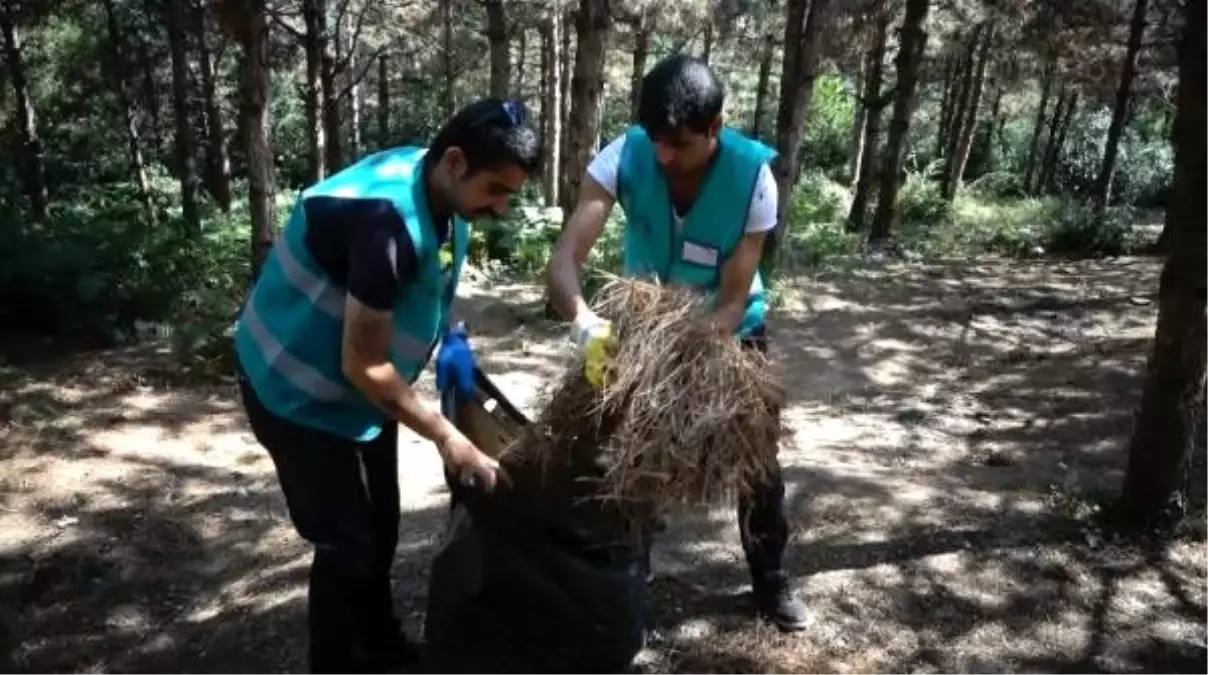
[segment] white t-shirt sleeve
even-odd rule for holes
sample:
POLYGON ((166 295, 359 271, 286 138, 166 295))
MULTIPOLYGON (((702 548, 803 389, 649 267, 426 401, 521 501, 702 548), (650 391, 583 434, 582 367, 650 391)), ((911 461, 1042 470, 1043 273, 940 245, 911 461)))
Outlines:
POLYGON ((768 164, 764 164, 761 168, 754 193, 751 199, 745 230, 747 234, 771 231, 776 226, 778 194, 776 181, 768 164))
POLYGON ((592 159, 588 166, 587 171, 589 175, 614 197, 616 197, 619 168, 626 136, 622 134, 612 141, 592 159))

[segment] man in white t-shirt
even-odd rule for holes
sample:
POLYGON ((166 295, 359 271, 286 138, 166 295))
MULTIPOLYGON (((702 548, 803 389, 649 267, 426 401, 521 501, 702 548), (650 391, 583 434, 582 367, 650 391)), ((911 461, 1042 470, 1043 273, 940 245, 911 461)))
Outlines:
MULTIPOLYGON (((581 294, 581 266, 601 233, 613 205, 619 202, 626 215, 623 273, 627 275, 654 275, 666 282, 690 285, 715 294, 713 321, 719 331, 739 339, 744 347, 765 351, 767 299, 758 267, 764 241, 777 222, 777 186, 767 163, 776 156, 772 149, 722 125, 723 87, 707 64, 691 56, 675 55, 660 62, 643 78, 637 124, 611 142, 592 160, 579 189, 577 205, 560 236, 548 268, 548 292, 556 310, 572 321, 571 338, 586 352, 586 379, 599 386, 606 361, 611 326, 591 311, 581 294)), ((788 535, 783 482, 778 466, 771 479, 740 498, 739 525, 759 612, 785 630, 801 630, 810 618, 803 603, 795 597, 782 563, 788 535)))

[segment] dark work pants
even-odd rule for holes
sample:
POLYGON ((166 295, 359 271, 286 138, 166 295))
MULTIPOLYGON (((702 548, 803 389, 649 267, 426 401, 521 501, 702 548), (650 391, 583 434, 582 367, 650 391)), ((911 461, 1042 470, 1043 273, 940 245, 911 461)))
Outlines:
MULTIPOLYGON (((788 523, 785 505, 785 488, 780 465, 777 459, 772 474, 763 482, 753 487, 749 493, 740 495, 738 513, 741 540, 753 580, 757 584, 768 576, 782 571, 783 559, 788 539, 788 523)), ((755 349, 766 355, 768 346, 765 327, 760 327, 740 343, 744 348, 755 349)))
POLYGON ((370 672, 398 632, 393 613, 390 573, 397 545, 400 510, 397 470, 397 424, 388 424, 378 438, 368 443, 358 443, 281 419, 265 409, 245 379, 239 378, 245 408, 256 439, 269 451, 297 533, 314 546, 308 593, 309 662, 312 672, 370 672))
MULTIPOLYGON (((774 465, 772 474, 763 482, 752 487, 750 492, 739 495, 738 520, 742 544, 753 582, 760 585, 769 577, 783 572, 783 559, 788 539, 788 520, 784 501, 785 489, 780 465, 777 459, 774 465)), ((742 347, 756 350, 766 354, 768 348, 765 328, 761 327, 740 342, 742 347)), ((650 564, 649 555, 655 533, 651 532, 646 535, 646 546, 645 565, 648 572, 650 564)))

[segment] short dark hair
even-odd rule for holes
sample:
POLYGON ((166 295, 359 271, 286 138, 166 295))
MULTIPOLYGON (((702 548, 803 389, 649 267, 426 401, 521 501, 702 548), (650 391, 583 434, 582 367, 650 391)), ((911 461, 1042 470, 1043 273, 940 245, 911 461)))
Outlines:
POLYGON ((655 137, 683 128, 703 134, 721 113, 724 101, 724 88, 708 64, 700 58, 677 53, 662 60, 643 77, 638 108, 638 122, 650 136, 655 137))
POLYGON ((428 148, 428 156, 439 159, 449 147, 459 147, 465 154, 470 175, 483 170, 494 170, 510 165, 518 166, 531 176, 539 170, 543 152, 540 139, 532 127, 530 114, 525 106, 518 101, 495 98, 485 98, 465 106, 442 126, 428 148))

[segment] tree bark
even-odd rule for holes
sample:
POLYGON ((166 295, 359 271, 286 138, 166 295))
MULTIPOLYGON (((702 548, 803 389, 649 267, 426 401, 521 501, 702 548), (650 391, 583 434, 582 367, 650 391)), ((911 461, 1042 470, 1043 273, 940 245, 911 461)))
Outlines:
POLYGON ((143 79, 143 96, 149 118, 148 123, 151 136, 153 161, 158 161, 163 154, 162 124, 160 110, 160 99, 154 72, 154 67, 150 52, 150 47, 146 40, 138 40, 139 58, 143 79))
POLYGON ((707 64, 710 60, 714 42, 714 29, 712 17, 706 17, 704 29, 702 52, 701 58, 707 64))
POLYGON ((559 205, 566 190, 566 177, 562 163, 569 154, 570 118, 572 107, 571 87, 572 83, 572 73, 574 54, 572 50, 572 37, 575 31, 575 16, 578 12, 566 10, 565 4, 560 15, 562 20, 561 30, 560 65, 561 107, 559 108, 561 117, 560 123, 561 131, 559 153, 559 205))
POLYGON ((562 119, 561 77, 560 52, 562 22, 559 10, 556 6, 551 10, 551 16, 542 26, 542 85, 544 92, 542 108, 542 125, 544 156, 543 189, 546 206, 553 206, 559 203, 558 198, 562 119))
POLYGON ((270 136, 270 26, 266 0, 220 0, 219 17, 226 31, 237 39, 242 47, 241 71, 241 117, 245 119, 250 211, 252 229, 251 246, 251 278, 256 279, 273 241, 275 229, 275 171, 270 136))
POLYGON ((853 85, 855 93, 855 100, 853 106, 853 117, 851 133, 851 150, 848 162, 847 177, 850 185, 854 187, 858 178, 865 140, 865 129, 868 112, 866 101, 863 97, 869 74, 868 70, 869 66, 867 56, 860 59, 854 78, 853 85))
POLYGON ((784 38, 784 57, 777 120, 777 144, 778 158, 773 164, 778 186, 778 222, 763 250, 763 268, 770 271, 774 267, 779 246, 786 236, 786 219, 787 207, 798 170, 800 148, 818 62, 824 28, 829 21, 830 0, 790 0, 787 8, 784 38))
POLYGON ((861 97, 864 101, 865 117, 862 133, 864 140, 856 166, 858 171, 853 199, 846 225, 849 232, 864 230, 868 201, 871 190, 872 175, 880 133, 880 124, 884 103, 880 101, 888 27, 891 15, 878 3, 871 48, 866 52, 865 65, 865 82, 861 97))
POLYGON ((935 154, 937 159, 945 156, 949 140, 953 116, 954 103, 957 93, 957 77, 960 70, 960 59, 951 55, 945 58, 944 81, 939 120, 937 131, 935 154))
POLYGON ((1203 452, 1205 389, 1206 292, 1206 257, 1208 223, 1203 192, 1208 176, 1205 159, 1206 93, 1205 0, 1188 0, 1183 7, 1185 22, 1178 50, 1179 77, 1177 110, 1174 124, 1175 150, 1173 194, 1166 216, 1172 249, 1162 273, 1159 291, 1159 317, 1140 407, 1129 446, 1129 458, 1122 503, 1128 522, 1145 527, 1157 526, 1172 516, 1180 516, 1185 507, 1193 453, 1203 452))
POLYGON ((1045 64, 1041 87, 1041 96, 1034 123, 1024 173, 1024 187, 1030 193, 1034 193, 1036 189, 1035 182, 1038 154, 1047 112, 1048 103, 1051 96, 1056 67, 1056 53, 1051 53, 1049 59, 1045 64))
POLYGON ((131 71, 130 63, 122 52, 121 31, 117 18, 113 0, 101 0, 105 14, 108 33, 107 50, 109 61, 110 77, 122 111, 127 140, 127 146, 132 174, 135 178, 143 208, 152 226, 157 222, 157 216, 152 199, 148 177, 142 152, 136 113, 127 86, 131 71))
POLYGON ((193 237, 199 236, 201 229, 198 196, 199 183, 195 158, 197 145, 192 121, 188 54, 189 52, 184 29, 188 8, 185 0, 165 0, 167 12, 165 18, 167 28, 171 62, 175 134, 175 153, 177 173, 181 188, 182 214, 186 235, 193 237))
POLYGON ((524 80, 526 61, 526 57, 528 50, 527 40, 528 30, 522 26, 517 29, 518 37, 518 45, 517 62, 515 70, 515 81, 512 88, 513 96, 519 99, 524 99, 524 80))
POLYGON ((362 121, 362 104, 360 81, 357 71, 357 61, 356 56, 357 44, 355 36, 350 35, 348 46, 349 52, 347 61, 348 67, 345 73, 351 80, 349 91, 351 119, 351 157, 355 159, 361 155, 363 144, 362 121))
POLYGON ((755 106, 751 132, 753 138, 762 138, 765 118, 767 114, 767 101, 769 94, 772 63, 775 52, 775 42, 771 27, 772 22, 768 21, 769 27, 766 32, 763 49, 761 54, 757 87, 755 97, 755 106))
POLYGON ((997 149, 999 145, 996 133, 1001 123, 1001 106, 1005 87, 1001 81, 995 84, 995 92, 991 104, 990 114, 987 120, 979 126, 978 144, 980 148, 980 153, 984 160, 984 166, 993 171, 997 164, 997 149))
POLYGON ((650 28, 648 24, 649 20, 644 12, 639 17, 634 29, 634 49, 632 57, 632 62, 630 92, 630 119, 636 121, 638 117, 641 85, 644 76, 649 49, 650 28))
POLYGON ((390 91, 389 68, 389 55, 384 53, 378 56, 378 83, 377 117, 378 134, 377 145, 380 149, 392 145, 390 135, 390 91))
POLYGON ((453 15, 452 0, 439 0, 442 20, 442 53, 443 77, 442 106, 445 119, 451 118, 455 111, 455 101, 454 84, 455 76, 452 34, 453 30, 453 15))
POLYGON ((1126 124, 1132 96, 1132 87, 1136 72, 1137 61, 1146 25, 1147 0, 1135 0, 1134 12, 1130 25, 1130 32, 1125 59, 1122 69, 1114 110, 1106 141, 1104 155, 1096 185, 1095 201, 1098 213, 1103 216, 1110 201, 1119 143, 1126 124))
POLYGON ((320 42, 320 53, 321 110, 325 141, 325 163, 327 172, 336 173, 344 164, 343 141, 341 126, 340 98, 336 83, 337 70, 335 49, 339 46, 338 34, 334 36, 328 33, 326 17, 327 11, 325 0, 321 1, 323 21, 323 38, 320 42))
POLYGON ((567 153, 563 160, 563 184, 560 197, 565 221, 573 210, 579 184, 588 162, 589 155, 598 136, 599 121, 598 109, 602 95, 605 57, 611 26, 611 17, 607 0, 580 0, 575 20, 577 47, 572 85, 570 122, 567 129, 568 143, 567 153))
POLYGON ((37 222, 43 222, 48 218, 49 198, 40 137, 38 131, 35 109, 30 97, 22 39, 14 18, 4 9, 0 9, 0 32, 3 36, 6 61, 14 93, 19 138, 24 169, 21 173, 23 186, 30 205, 32 218, 37 222))
POLYGON ((894 214, 894 204, 897 192, 902 146, 909 129, 914 106, 913 101, 918 78, 918 70, 926 47, 927 35, 923 27, 929 10, 929 0, 907 0, 896 64, 897 81, 893 112, 886 145, 881 155, 880 180, 877 206, 869 236, 870 242, 882 241, 889 237, 894 214))
POLYGON ((307 182, 313 184, 322 180, 326 174, 326 136, 322 116, 324 93, 322 70, 322 55, 325 49, 326 39, 326 0, 303 0, 302 9, 306 31, 303 38, 304 49, 306 57, 306 82, 305 105, 308 147, 307 182))
POLYGON ((971 146, 981 101, 990 44, 993 38, 993 24, 988 22, 977 25, 970 47, 969 58, 969 68, 966 72, 966 87, 961 96, 961 104, 955 126, 957 132, 949 146, 951 152, 947 158, 945 176, 942 186, 942 193, 948 201, 952 201, 961 182, 971 146), (972 51, 976 46, 977 52, 972 51))
POLYGON ((510 67, 507 22, 503 0, 482 0, 486 10, 487 20, 486 30, 490 52, 490 93, 492 97, 504 98, 508 97, 508 87, 510 79, 509 72, 510 67))
POLYGON ((1037 192, 1048 190, 1053 190, 1057 166, 1059 162, 1067 131, 1075 112, 1078 101, 1078 91, 1071 85, 1067 92, 1063 91, 1054 114, 1054 123, 1050 131, 1050 136, 1043 163, 1037 182, 1037 192))
POLYGON ((196 28, 199 49, 198 60, 202 83, 202 91, 205 115, 205 130, 206 136, 205 153, 206 169, 205 173, 207 189, 223 213, 229 213, 233 198, 231 184, 231 168, 227 150, 223 116, 216 91, 216 84, 209 35, 209 11, 204 4, 195 8, 196 28))

